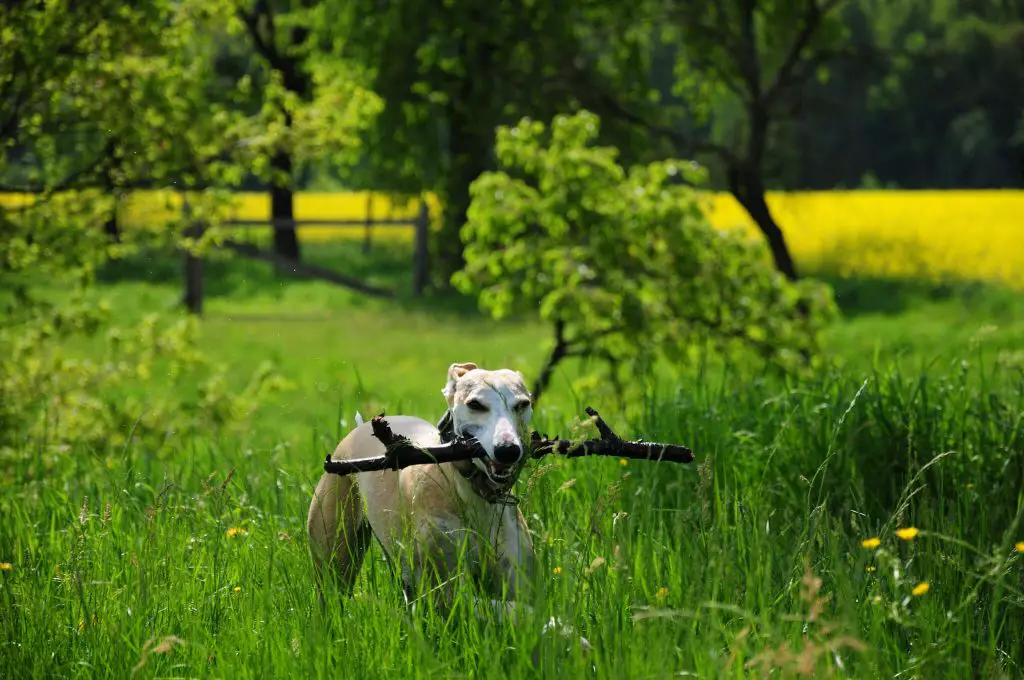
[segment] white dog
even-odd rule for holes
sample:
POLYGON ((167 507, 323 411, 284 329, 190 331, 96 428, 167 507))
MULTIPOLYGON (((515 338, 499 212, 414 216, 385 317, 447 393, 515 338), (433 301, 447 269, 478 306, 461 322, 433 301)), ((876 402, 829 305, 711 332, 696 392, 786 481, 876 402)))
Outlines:
MULTIPOLYGON (((400 565, 407 600, 414 600, 418 593, 430 593, 441 612, 449 611, 457 579, 468 578, 481 585, 491 600, 477 604, 477 614, 489 609, 501 616, 514 615, 517 595, 534 574, 534 551, 524 516, 509 495, 524 462, 532 413, 531 398, 520 373, 507 369, 487 371, 469 362, 450 365, 447 382, 442 391, 449 408, 439 426, 411 416, 386 416, 392 431, 424 446, 438 446, 453 433, 477 439, 488 457, 470 461, 412 466, 398 471, 365 472, 345 477, 325 472, 314 491, 307 524, 321 596, 323 577, 332 572, 345 595, 350 594, 372 535, 376 537, 391 562, 400 565)), ((333 461, 384 455, 384 446, 373 436, 370 424, 360 424, 341 441, 332 456, 333 461)))

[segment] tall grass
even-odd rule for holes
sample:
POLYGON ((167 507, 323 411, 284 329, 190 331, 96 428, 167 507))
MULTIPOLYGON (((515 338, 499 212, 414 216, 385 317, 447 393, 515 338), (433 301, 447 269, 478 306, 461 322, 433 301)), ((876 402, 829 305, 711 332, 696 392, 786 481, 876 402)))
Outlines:
MULTIPOLYGON (((1024 558, 1014 546, 1024 539, 1023 376, 968 361, 908 375, 889 365, 869 372, 834 371, 797 383, 768 378, 737 384, 728 373, 709 374, 689 385, 651 385, 646 398, 622 412, 603 414, 621 433, 689 443, 699 454, 697 465, 681 467, 609 460, 546 460, 527 469, 519 486, 540 561, 535 620, 514 628, 491 621, 407 616, 390 567, 373 547, 352 600, 341 606, 336 592, 317 603, 303 520, 323 452, 317 432, 308 447, 195 434, 157 452, 130 444, 119 451, 73 451, 57 460, 39 456, 40 445, 17 451, 0 497, 0 558, 12 567, 0 573, 0 664, 8 677, 344 677, 531 676, 534 647, 546 677, 747 677, 765 668, 847 677, 1018 677, 1024 657, 1024 558), (541 624, 552 614, 572 622, 595 646, 588 655, 558 636, 540 636, 541 624), (920 529, 911 541, 897 538, 897 528, 920 529), (861 545, 872 536, 881 539, 877 549, 861 545)), ((542 431, 564 430, 565 422, 541 410, 537 424, 542 431)), ((432 394, 405 409, 425 414, 437 411, 432 394)), ((358 396, 340 391, 341 411, 358 396)))
MULTIPOLYGON (((449 362, 469 360, 531 372, 541 364, 547 330, 528 319, 498 324, 475 317, 464 301, 364 302, 328 286, 280 280, 254 265, 236 269, 220 263, 209 266, 211 296, 203 326, 204 350, 245 374, 268 358, 296 387, 262 408, 245 432, 174 432, 158 443, 130 438, 125 446, 55 451, 39 440, 0 453, 0 670, 5 677, 537 677, 749 677, 774 668, 780 676, 895 677, 1022 677, 1024 671, 1024 434, 1024 318, 1019 297, 982 291, 969 298, 904 299, 882 286, 872 294, 846 289, 840 301, 859 313, 828 334, 834 367, 800 380, 707 366, 643 379, 643 396, 623 407, 593 403, 621 435, 687 443, 699 456, 691 467, 605 460, 546 460, 529 465, 518 486, 541 566, 531 601, 536 616, 518 627, 476 618, 407 614, 391 568, 374 546, 349 602, 329 590, 324 607, 317 599, 304 522, 324 454, 349 429, 354 410, 440 417, 442 377, 449 362), (539 632, 550 615, 571 622, 594 646, 587 655, 568 639, 539 632)), ((176 270, 154 259, 121 268, 106 291, 127 317, 174 306, 179 296, 176 270)), ((562 375, 546 396, 534 423, 541 432, 565 434, 586 401, 562 375)))

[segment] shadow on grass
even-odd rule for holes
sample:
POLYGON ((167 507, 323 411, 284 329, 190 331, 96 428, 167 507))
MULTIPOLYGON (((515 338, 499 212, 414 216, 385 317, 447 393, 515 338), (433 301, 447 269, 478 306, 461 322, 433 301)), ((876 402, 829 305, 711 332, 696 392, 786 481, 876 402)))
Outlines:
POLYGON ((813 273, 814 277, 826 282, 833 287, 837 304, 845 317, 850 318, 866 315, 898 315, 935 302, 957 301, 975 311, 1000 317, 1024 310, 1024 297, 1021 293, 982 282, 970 281, 941 283, 906 279, 867 277, 840 277, 826 273, 813 273))
MULTIPOLYGON (((413 244, 400 241, 380 239, 365 251, 361 242, 354 239, 304 244, 302 254, 305 262, 340 272, 370 284, 394 291, 395 299, 381 301, 351 290, 343 299, 346 306, 383 306, 391 311, 420 312, 464 318, 481 314, 474 298, 449 291, 416 297, 412 293, 413 244)), ((868 277, 840 277, 825 271, 808 273, 830 284, 835 291, 837 302, 845 317, 854 318, 864 315, 897 315, 934 302, 957 301, 974 311, 998 318, 1024 312, 1024 296, 1017 292, 978 282, 936 283, 907 279, 868 277)), ((291 284, 312 280, 278 270, 271 264, 218 252, 207 258, 204 279, 204 292, 207 300, 228 299, 241 301, 262 297, 273 298, 291 284)), ((179 251, 153 249, 107 264, 98 274, 102 282, 132 281, 183 287, 183 254, 179 251)), ((259 239, 265 248, 267 239, 259 239)))
MULTIPOLYGON (((382 305, 410 312, 425 312, 463 317, 480 314, 475 299, 452 291, 442 293, 432 292, 422 297, 414 297, 412 287, 413 253, 412 244, 383 240, 376 242, 365 252, 361 242, 353 240, 303 244, 302 257, 305 263, 333 270, 372 285, 393 291, 395 297, 387 300, 374 298, 352 290, 346 300, 356 306, 382 305)), ((223 298, 241 300, 274 296, 291 284, 317 280, 279 270, 271 264, 217 251, 204 260, 204 296, 207 301, 223 298)), ((168 249, 150 249, 109 263, 98 272, 98 278, 102 283, 135 282, 181 287, 184 294, 184 256, 182 252, 168 249)), ((338 285, 337 290, 349 290, 338 285)))

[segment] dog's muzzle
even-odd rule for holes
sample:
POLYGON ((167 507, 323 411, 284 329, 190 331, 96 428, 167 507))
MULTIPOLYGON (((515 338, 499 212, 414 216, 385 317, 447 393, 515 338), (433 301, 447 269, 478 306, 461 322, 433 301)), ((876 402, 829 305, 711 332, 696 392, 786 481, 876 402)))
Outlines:
POLYGON ((513 444, 504 444, 494 447, 493 457, 489 457, 484 460, 488 474, 494 481, 502 483, 513 477, 523 456, 523 448, 513 444))

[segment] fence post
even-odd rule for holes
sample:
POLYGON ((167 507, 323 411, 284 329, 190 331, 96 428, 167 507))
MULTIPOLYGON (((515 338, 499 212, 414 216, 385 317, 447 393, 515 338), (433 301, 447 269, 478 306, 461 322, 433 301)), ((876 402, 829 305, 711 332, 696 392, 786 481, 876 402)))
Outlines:
POLYGON ((429 208, 427 202, 421 198, 419 214, 415 223, 415 244, 413 268, 413 292, 416 297, 421 297, 428 283, 429 269, 429 252, 428 248, 429 230, 429 208))
MULTIPOLYGON (((185 288, 183 301, 189 313, 197 315, 202 315, 203 295, 203 276, 204 264, 203 259, 186 249, 184 257, 184 268, 185 288)), ((186 197, 183 204, 183 211, 189 223, 185 230, 185 235, 197 240, 202 237, 204 230, 203 224, 199 221, 191 220, 191 209, 186 197)))
POLYGON ((362 249, 364 254, 368 254, 371 250, 371 246, 373 223, 373 194, 372 191, 367 194, 366 213, 366 217, 364 229, 364 237, 362 249))

